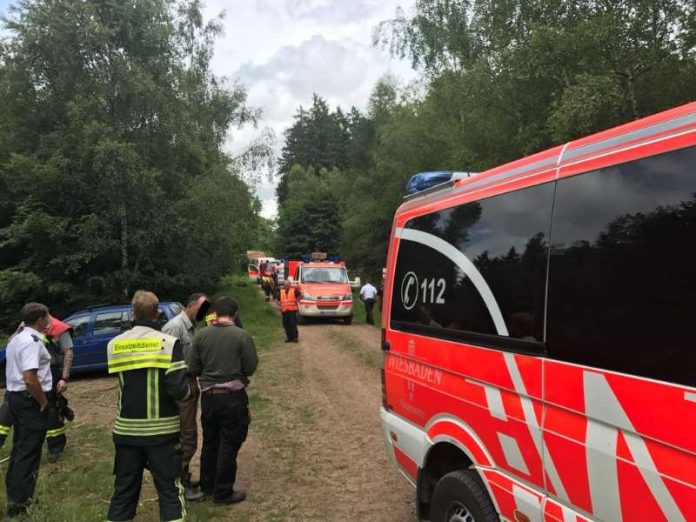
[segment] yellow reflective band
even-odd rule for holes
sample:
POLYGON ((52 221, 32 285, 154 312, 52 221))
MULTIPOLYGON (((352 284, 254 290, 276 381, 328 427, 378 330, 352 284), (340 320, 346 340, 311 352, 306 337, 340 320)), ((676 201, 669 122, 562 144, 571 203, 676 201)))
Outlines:
POLYGON ((150 355, 141 355, 108 360, 108 373, 114 373, 122 371, 145 368, 155 368, 168 369, 171 362, 171 354, 154 354, 150 355))
POLYGON ((62 427, 56 429, 50 430, 47 431, 46 436, 47 438, 56 437, 58 436, 66 433, 66 426, 62 426, 62 427))
POLYGON ((182 360, 183 361, 178 361, 171 364, 169 368, 167 369, 166 374, 179 370, 187 370, 188 368, 186 362, 182 360))
POLYGON ((175 415, 174 417, 163 417, 160 419, 131 419, 127 417, 116 417, 116 424, 130 425, 135 426, 142 426, 146 425, 149 426, 169 424, 177 424, 179 421, 179 416, 175 415))
POLYGON ((0 425, 0 435, 8 435, 10 432, 11 426, 8 426, 0 425))
POLYGON ((212 323, 217 320, 217 315, 216 313, 212 313, 207 315, 206 314, 205 319, 206 325, 210 325, 212 323))
POLYGON ((165 435, 176 434, 180 432, 180 428, 178 425, 173 427, 151 428, 146 429, 142 428, 137 429, 133 428, 114 427, 113 433, 117 435, 134 436, 150 436, 165 435))
POLYGON ((162 344, 162 340, 157 338, 148 338, 146 339, 126 339, 114 341, 112 350, 113 354, 117 354, 137 352, 151 352, 163 350, 162 344))

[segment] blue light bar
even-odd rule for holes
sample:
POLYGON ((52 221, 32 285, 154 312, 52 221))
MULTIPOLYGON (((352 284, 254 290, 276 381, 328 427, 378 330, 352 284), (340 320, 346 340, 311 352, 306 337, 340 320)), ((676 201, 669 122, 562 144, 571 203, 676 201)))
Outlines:
POLYGON ((416 174, 411 177, 407 183, 406 190, 408 194, 414 194, 448 182, 457 180, 469 177, 476 173, 470 172, 446 171, 429 171, 416 174))

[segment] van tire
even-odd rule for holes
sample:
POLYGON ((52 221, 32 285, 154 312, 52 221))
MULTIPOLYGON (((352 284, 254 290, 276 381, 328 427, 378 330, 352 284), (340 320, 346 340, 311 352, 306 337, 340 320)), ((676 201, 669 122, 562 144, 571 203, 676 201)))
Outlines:
POLYGON ((343 320, 344 324, 346 325, 350 325, 352 323, 353 315, 346 317, 343 320))
POLYGON ((477 522, 499 522, 499 518, 495 508, 489 496, 476 471, 472 469, 454 471, 446 474, 438 481, 434 489, 431 504, 431 522, 455 522, 473 520, 477 522))

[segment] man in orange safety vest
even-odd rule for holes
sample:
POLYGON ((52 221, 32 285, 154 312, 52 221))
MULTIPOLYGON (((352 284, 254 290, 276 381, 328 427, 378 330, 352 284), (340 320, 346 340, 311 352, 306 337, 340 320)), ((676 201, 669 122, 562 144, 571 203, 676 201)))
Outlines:
POLYGON ((292 277, 285 280, 283 287, 280 292, 280 305, 282 316, 282 321, 286 336, 285 342, 298 342, 298 330, 297 326, 298 302, 297 293, 296 289, 292 287, 292 277))

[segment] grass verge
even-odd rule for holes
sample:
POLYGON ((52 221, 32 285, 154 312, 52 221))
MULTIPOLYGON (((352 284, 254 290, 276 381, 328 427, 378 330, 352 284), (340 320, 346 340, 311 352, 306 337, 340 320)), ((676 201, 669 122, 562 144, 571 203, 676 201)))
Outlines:
MULTIPOLYGON (((353 290, 353 322, 361 324, 366 324, 366 317, 365 306, 359 297, 359 290, 353 290)), ((377 328, 381 328, 381 310, 379 304, 379 300, 377 300, 373 308, 373 317, 375 322, 374 326, 377 328)))

